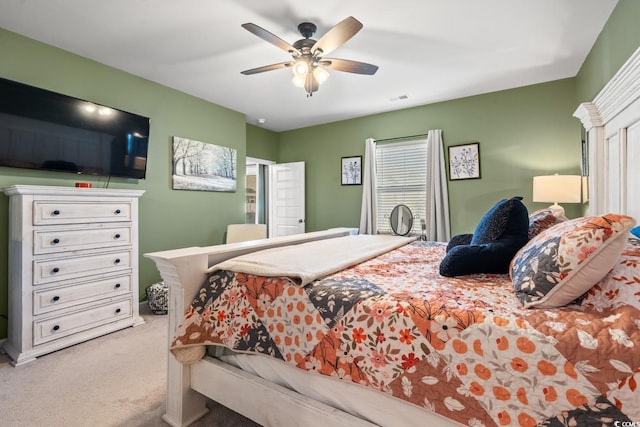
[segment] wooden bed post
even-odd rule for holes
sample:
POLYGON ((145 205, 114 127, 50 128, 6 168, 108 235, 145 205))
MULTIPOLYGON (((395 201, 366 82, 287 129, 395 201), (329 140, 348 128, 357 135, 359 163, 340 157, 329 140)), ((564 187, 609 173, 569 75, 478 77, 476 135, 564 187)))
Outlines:
MULTIPOLYGON (((206 254, 190 255, 185 253, 197 248, 190 248, 179 251, 184 255, 173 258, 167 256, 169 252, 164 252, 162 257, 151 254, 144 255, 154 260, 161 276, 169 288, 169 310, 168 341, 172 339, 180 323, 184 318, 185 311, 205 279, 208 266, 208 258, 206 254)), ((170 354, 168 355, 166 412, 163 418, 169 424, 176 427, 183 427, 191 424, 208 412, 206 405, 207 398, 191 389, 191 365, 181 364, 170 354)))

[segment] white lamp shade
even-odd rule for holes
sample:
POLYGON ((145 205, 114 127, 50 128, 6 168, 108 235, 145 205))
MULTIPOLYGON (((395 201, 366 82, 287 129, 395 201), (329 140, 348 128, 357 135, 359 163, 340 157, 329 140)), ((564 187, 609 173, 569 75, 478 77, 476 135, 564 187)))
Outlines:
POLYGON ((293 78, 292 76, 292 82, 294 86, 302 88, 304 87, 305 79, 305 78, 306 77, 297 75, 294 74, 293 78))
POLYGON ((317 80, 319 84, 323 83, 328 79, 330 75, 328 71, 321 66, 316 66, 314 69, 313 73, 317 80))
POLYGON ((294 75, 299 76, 305 76, 309 69, 309 65, 306 61, 302 60, 297 60, 299 61, 296 61, 292 68, 294 75))
POLYGON ((533 202, 566 203, 581 203, 581 187, 582 177, 578 175, 559 175, 540 176, 533 177, 533 202))

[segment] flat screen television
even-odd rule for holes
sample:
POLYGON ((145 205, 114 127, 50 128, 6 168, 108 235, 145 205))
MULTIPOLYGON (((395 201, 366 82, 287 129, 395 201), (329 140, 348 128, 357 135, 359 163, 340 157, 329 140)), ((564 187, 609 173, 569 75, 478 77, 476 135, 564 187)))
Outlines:
POLYGON ((65 172, 90 175, 144 179, 146 175, 150 122, 149 118, 9 80, 0 78, 0 166, 65 172))

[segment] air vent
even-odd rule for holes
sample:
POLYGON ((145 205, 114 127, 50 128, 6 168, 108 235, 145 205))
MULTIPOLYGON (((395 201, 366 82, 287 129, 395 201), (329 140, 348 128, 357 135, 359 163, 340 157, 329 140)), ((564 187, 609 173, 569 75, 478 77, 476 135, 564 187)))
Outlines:
POLYGON ((390 101, 394 102, 395 101, 403 100, 408 99, 408 95, 401 95, 397 97, 395 97, 390 99, 390 101))

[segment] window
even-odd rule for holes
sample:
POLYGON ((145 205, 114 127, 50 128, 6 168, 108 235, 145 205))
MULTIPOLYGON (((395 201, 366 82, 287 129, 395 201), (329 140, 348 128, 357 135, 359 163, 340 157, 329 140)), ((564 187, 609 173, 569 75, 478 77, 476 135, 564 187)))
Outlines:
POLYGON ((405 142, 381 144, 376 146, 376 167, 377 185, 376 189, 377 203, 377 221, 378 233, 391 233, 389 222, 389 216, 393 207, 399 204, 405 204, 411 209, 414 219, 412 234, 420 233, 420 223, 426 216, 427 157, 427 145, 426 140, 416 140, 405 142))

